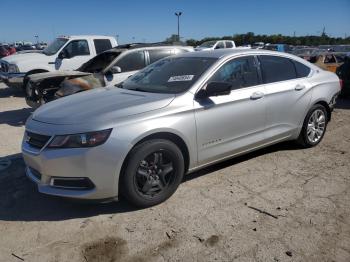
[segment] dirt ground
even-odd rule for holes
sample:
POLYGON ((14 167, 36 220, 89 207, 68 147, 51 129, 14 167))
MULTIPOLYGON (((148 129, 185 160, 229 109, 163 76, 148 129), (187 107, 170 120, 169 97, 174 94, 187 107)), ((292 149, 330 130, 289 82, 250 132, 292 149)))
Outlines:
POLYGON ((24 165, 20 155, 20 143, 24 128, 24 121, 31 111, 26 105, 20 91, 12 90, 0 83, 0 157, 12 160, 9 167, 0 172, 0 261, 8 262, 33 261, 89 261, 281 261, 350 261, 350 100, 340 100, 335 110, 323 142, 313 149, 300 149, 291 143, 284 143, 219 164, 187 176, 175 194, 166 202, 155 207, 141 210, 135 209, 122 200, 116 203, 98 204, 74 202, 38 194, 34 184, 27 180, 24 174, 24 165))

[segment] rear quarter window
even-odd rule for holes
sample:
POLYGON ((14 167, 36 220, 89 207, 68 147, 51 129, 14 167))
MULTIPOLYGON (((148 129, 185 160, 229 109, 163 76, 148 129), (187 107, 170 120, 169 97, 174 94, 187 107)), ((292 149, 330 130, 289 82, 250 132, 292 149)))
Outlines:
POLYGON ((265 83, 271 83, 275 82, 284 81, 297 78, 296 70, 294 65, 292 61, 290 59, 282 57, 265 55, 260 55, 259 58, 262 74, 264 84, 265 83))
POLYGON ((296 71, 297 75, 298 78, 307 77, 310 73, 311 69, 307 66, 299 62, 292 60, 295 66, 296 71))
POLYGON ((96 52, 96 54, 99 54, 103 52, 112 48, 112 46, 110 40, 106 39, 94 39, 94 43, 96 52))

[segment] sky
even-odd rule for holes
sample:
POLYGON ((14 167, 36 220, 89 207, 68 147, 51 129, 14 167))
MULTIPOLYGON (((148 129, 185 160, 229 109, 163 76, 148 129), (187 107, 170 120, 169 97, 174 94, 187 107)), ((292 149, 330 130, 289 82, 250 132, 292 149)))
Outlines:
POLYGON ((257 0, 222 0, 218 1, 212 0, 150 0, 146 1, 134 0, 125 1, 109 0, 18 0, 2 2, 0 16, 1 21, 0 30, 0 42, 9 42, 22 40, 35 42, 35 35, 39 35, 39 40, 48 42, 59 35, 98 34, 118 36, 119 43, 140 42, 157 42, 177 33, 177 18, 174 13, 178 10, 182 12, 180 19, 180 34, 183 40, 193 38, 198 40, 210 36, 219 37, 249 32, 257 34, 269 34, 298 35, 320 35, 324 26, 327 34, 333 37, 339 37, 350 36, 350 0, 271 0, 267 1, 257 0))

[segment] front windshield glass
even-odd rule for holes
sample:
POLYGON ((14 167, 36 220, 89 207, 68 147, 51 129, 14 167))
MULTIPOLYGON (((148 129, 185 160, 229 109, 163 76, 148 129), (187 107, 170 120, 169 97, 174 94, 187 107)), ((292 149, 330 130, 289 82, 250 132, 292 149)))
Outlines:
POLYGON ((166 58, 152 64, 134 75, 121 84, 117 85, 118 87, 126 89, 145 92, 162 93, 169 93, 174 94, 183 92, 189 89, 197 80, 217 59, 215 58, 193 57, 174 57, 170 58, 166 58))
POLYGON ((203 43, 199 46, 201 47, 205 47, 209 48, 214 46, 216 42, 217 41, 208 41, 203 43))
POLYGON ((58 52, 58 50, 69 40, 65 38, 58 38, 54 41, 43 50, 43 53, 46 55, 52 55, 58 52))

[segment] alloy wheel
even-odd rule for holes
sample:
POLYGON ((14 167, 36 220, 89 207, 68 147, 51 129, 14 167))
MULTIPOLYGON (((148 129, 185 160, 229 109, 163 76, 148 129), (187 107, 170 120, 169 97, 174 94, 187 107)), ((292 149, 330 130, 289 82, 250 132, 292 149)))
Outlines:
POLYGON ((148 155, 140 162, 136 172, 135 181, 136 187, 139 193, 140 194, 149 198, 152 198, 160 194, 171 185, 175 177, 173 176, 174 170, 174 164, 171 158, 170 153, 165 150, 159 150, 148 155))
POLYGON ((324 133, 326 125, 326 116, 324 111, 323 110, 317 109, 312 114, 309 119, 307 129, 307 136, 309 141, 313 143, 317 143, 322 137, 324 133))

